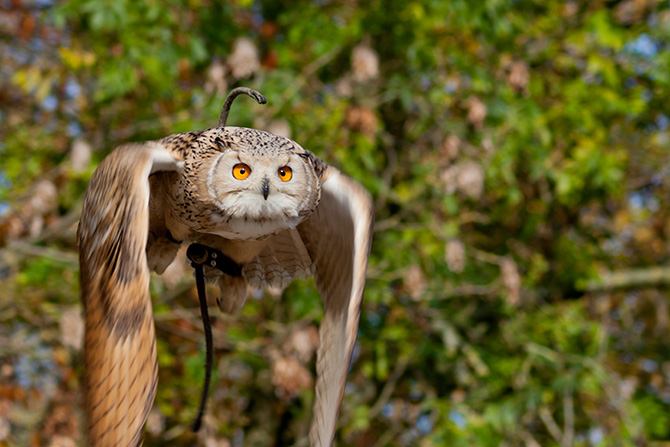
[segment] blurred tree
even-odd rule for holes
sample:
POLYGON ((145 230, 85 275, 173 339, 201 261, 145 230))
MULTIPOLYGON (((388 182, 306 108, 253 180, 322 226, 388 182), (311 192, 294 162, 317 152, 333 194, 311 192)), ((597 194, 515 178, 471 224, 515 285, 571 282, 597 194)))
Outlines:
MULTIPOLYGON (((258 89, 268 97, 268 107, 239 101, 230 122, 285 134, 362 182, 376 198, 377 222, 358 343, 340 419, 339 444, 357 446, 643 445, 670 440, 670 355, 666 341, 670 329, 667 292, 670 113, 670 7, 660 0, 586 1, 533 0, 445 1, 209 1, 6 0, 0 8, 0 446, 70 446, 81 440, 77 401, 80 322, 73 223, 78 219, 81 197, 95 166, 116 145, 214 125, 227 89, 241 84, 258 89)), ((314 335, 321 314, 319 298, 310 280, 292 286, 281 295, 249 300, 239 318, 216 316, 215 335, 218 369, 204 428, 196 437, 187 428, 196 411, 204 357, 197 302, 188 269, 179 261, 152 284, 159 338, 160 388, 147 428, 146 446, 199 444, 220 446, 303 445, 311 412, 314 335)))

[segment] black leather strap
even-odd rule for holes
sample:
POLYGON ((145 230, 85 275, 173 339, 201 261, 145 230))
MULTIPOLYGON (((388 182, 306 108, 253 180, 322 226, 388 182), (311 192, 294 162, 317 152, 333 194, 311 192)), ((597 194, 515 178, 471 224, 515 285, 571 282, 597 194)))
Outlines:
POLYGON ((192 243, 187 250, 187 256, 194 268, 196 264, 209 266, 218 269, 224 273, 234 277, 238 277, 242 275, 242 266, 218 250, 198 243, 192 243))
POLYGON ((200 429, 209 391, 213 361, 213 344, 211 328, 208 311, 204 278, 204 265, 219 269, 225 274, 232 276, 241 276, 242 272, 241 266, 218 250, 196 243, 192 243, 187 250, 187 256, 195 270, 196 283, 206 341, 206 364, 205 379, 198 412, 191 429, 196 433, 200 429))

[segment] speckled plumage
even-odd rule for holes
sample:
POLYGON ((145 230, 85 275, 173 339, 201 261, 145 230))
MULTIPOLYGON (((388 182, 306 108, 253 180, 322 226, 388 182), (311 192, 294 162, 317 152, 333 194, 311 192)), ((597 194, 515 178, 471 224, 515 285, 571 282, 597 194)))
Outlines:
POLYGON ((309 433, 312 447, 331 446, 357 329, 373 223, 372 203, 365 189, 291 140, 254 129, 222 127, 173 135, 154 142, 121 146, 105 158, 94 174, 86 194, 79 229, 82 296, 86 319, 84 358, 84 409, 88 423, 88 446, 100 447, 141 445, 141 431, 153 401, 157 385, 156 347, 149 289, 149 270, 161 273, 172 262, 180 246, 195 241, 218 249, 242 266, 243 276, 231 277, 209 268, 205 274, 222 288, 218 303, 224 312, 236 312, 244 303, 248 286, 285 288, 294 278, 314 275, 324 302, 325 316, 321 324, 313 423, 309 433), (251 169, 244 181, 233 177, 232 168, 242 162, 251 169), (278 168, 289 167, 293 174, 289 182, 277 178, 278 168))

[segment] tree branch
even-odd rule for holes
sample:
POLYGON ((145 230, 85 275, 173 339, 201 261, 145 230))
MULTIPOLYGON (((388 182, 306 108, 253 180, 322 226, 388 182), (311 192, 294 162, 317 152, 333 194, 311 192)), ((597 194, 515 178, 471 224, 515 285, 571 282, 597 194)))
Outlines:
POLYGON ((562 444, 563 435, 560 429, 552 416, 550 411, 546 406, 542 406, 539 411, 539 415, 541 419, 553 438, 558 444, 562 444))
POLYGON ((615 289, 620 289, 644 287, 670 285, 670 266, 653 266, 653 267, 625 270, 608 271, 602 274, 599 279, 588 281, 584 288, 585 291, 593 292, 610 290, 615 289))

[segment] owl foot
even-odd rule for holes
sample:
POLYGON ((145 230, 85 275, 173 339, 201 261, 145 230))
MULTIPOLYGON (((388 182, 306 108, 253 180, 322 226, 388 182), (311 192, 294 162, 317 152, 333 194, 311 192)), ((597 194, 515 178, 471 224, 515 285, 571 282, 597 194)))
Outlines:
POLYGON ((170 241, 164 238, 157 238, 150 233, 147 245, 147 258, 149 269, 159 274, 163 274, 166 269, 174 260, 181 245, 170 241))
POLYGON ((228 314, 235 314, 242 308, 247 296, 247 282, 243 276, 232 276, 225 274, 218 278, 218 285, 221 291, 220 296, 216 298, 217 304, 222 312, 228 314))

